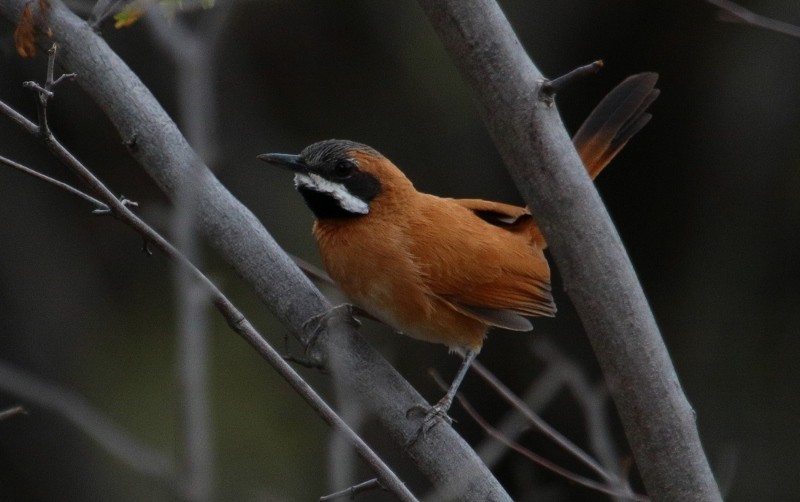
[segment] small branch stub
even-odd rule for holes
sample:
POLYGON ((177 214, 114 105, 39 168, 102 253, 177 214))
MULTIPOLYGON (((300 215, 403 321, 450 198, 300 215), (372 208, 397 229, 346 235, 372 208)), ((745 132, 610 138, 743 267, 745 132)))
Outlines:
POLYGON ((54 78, 55 64, 57 49, 57 44, 54 43, 48 51, 48 62, 47 71, 44 86, 32 81, 23 82, 23 86, 36 92, 37 96, 37 111, 39 119, 38 130, 38 134, 40 138, 47 138, 51 136, 51 132, 49 126, 47 111, 48 100, 54 97, 53 89, 62 82, 66 81, 73 80, 77 77, 77 73, 68 73, 60 75, 58 78, 54 78))
POLYGON ((554 98, 556 94, 576 81, 591 75, 598 73, 604 64, 602 60, 597 60, 590 64, 576 68, 566 74, 552 80, 546 79, 542 84, 539 99, 545 102, 549 105, 553 103, 554 98))

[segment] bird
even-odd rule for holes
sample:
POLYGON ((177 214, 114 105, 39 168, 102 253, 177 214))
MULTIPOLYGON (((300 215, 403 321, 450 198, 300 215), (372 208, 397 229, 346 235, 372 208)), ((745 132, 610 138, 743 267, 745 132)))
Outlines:
MULTIPOLYGON (((267 153, 256 158, 294 173, 294 185, 315 217, 313 232, 326 271, 351 303, 403 334, 423 341, 442 344, 465 357, 445 396, 427 410, 423 422, 429 428, 441 419, 450 420, 447 413, 462 381, 492 327, 515 331, 531 331, 530 317, 552 317, 557 312, 551 289, 551 273, 544 251, 548 246, 529 208, 484 200, 447 198, 420 192, 395 164, 372 147, 349 140, 328 139, 310 144, 298 154, 267 153)), ((598 104, 572 139, 590 177, 594 179, 622 148, 652 117, 645 111, 658 95, 655 73, 641 73, 625 79, 598 104)))

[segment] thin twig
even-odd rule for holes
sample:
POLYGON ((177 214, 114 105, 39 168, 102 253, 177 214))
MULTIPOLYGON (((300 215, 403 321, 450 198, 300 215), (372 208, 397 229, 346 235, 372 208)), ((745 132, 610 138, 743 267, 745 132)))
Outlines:
MULTIPOLYGON (((180 404, 182 425, 181 443, 183 472, 186 497, 190 502, 204 502, 212 500, 215 489, 214 468, 215 458, 210 415, 209 377, 210 363, 210 337, 206 296, 204 291, 197 289, 189 273, 182 267, 177 266, 174 271, 178 309, 178 378, 181 390, 180 404)), ((216 61, 215 48, 224 32, 234 1, 228 0, 212 13, 200 17, 197 23, 189 24, 179 16, 170 22, 161 13, 145 16, 146 24, 151 28, 152 38, 163 52, 171 56, 175 63, 178 118, 186 137, 206 164, 212 165, 218 149, 216 140, 217 114, 214 105, 216 61), (201 101, 209 106, 196 107, 201 101)), ((199 196, 194 183, 181 183, 176 190, 170 228, 172 241, 192 262, 200 266, 203 259, 203 251, 197 229, 199 196)), ((202 165, 190 165, 190 176, 197 178, 201 173, 202 165)))
POLYGON ((355 485, 341 491, 320 497, 319 502, 325 502, 348 496, 350 500, 354 500, 356 495, 379 488, 384 489, 377 478, 374 478, 355 485))
POLYGON ((51 184, 83 199, 97 207, 96 211, 109 211, 108 206, 95 198, 75 188, 68 184, 55 179, 5 157, 0 154, 0 162, 8 166, 18 170, 24 173, 51 184))
POLYGON ((624 470, 620 464, 619 457, 612 438, 607 418, 608 414, 609 395, 606 388, 602 383, 596 384, 590 381, 580 366, 559 351, 555 345, 546 339, 540 339, 531 345, 534 353, 539 359, 547 362, 549 368, 557 374, 564 387, 568 389, 583 411, 585 426, 589 444, 600 464, 604 466, 618 478, 620 484, 627 484, 627 479, 622 476, 624 470))
MULTIPOLYGON (((539 373, 526 391, 522 398, 528 408, 537 413, 553 400, 563 386, 563 382, 553 367, 547 367, 543 372, 539 373)), ((529 429, 529 422, 513 407, 499 422, 496 428, 503 434, 514 440, 529 429)), ((489 437, 483 442, 476 446, 475 450, 484 461, 491 468, 497 464, 507 450, 501 445, 489 437)))
POLYGON ((102 23, 112 14, 119 9, 124 2, 123 0, 97 0, 91 12, 91 15, 87 21, 94 31, 99 30, 102 23))
MULTIPOLYGON (((61 62, 68 70, 93 77, 80 79, 79 84, 90 99, 99 104, 133 157, 169 199, 174 199, 177 187, 186 181, 185 173, 188 167, 203 164, 173 121, 141 80, 101 38, 59 0, 51 0, 48 21, 53 30, 53 38, 63 49, 61 62)), ((311 334, 303 328, 306 320, 331 308, 331 304, 297 267, 258 220, 205 166, 194 181, 202 201, 198 206, 198 228, 207 244, 240 275, 291 334, 305 343, 311 334)), ((405 447, 417 432, 416 423, 400 419, 411 406, 424 403, 422 396, 349 324, 343 323, 318 348, 332 363, 333 370, 359 403, 382 427, 388 439, 400 447, 405 447)), ((441 427, 427 440, 408 447, 406 454, 428 480, 438 486, 465 484, 474 500, 511 500, 507 493, 466 442, 450 427, 441 427)), ((14 24, 19 18, 23 8, 18 0, 0 0, 0 16, 14 24)))
POLYGON ((541 94, 541 99, 546 100, 551 102, 554 96, 565 88, 577 81, 594 74, 598 73, 605 63, 601 59, 577 68, 561 76, 551 80, 545 80, 542 85, 541 94))
POLYGON ((416 501, 417 500, 393 472, 371 449, 302 378, 261 335, 220 290, 175 248, 158 233, 132 212, 68 151, 51 135, 46 141, 48 147, 55 154, 105 199, 116 218, 131 227, 160 250, 169 258, 190 271, 194 279, 209 292, 212 303, 220 312, 234 331, 241 335, 289 383, 326 422, 344 435, 366 463, 375 471, 384 486, 402 500, 416 501))
POLYGON ((46 77, 44 86, 32 81, 23 82, 23 86, 36 92, 37 98, 37 110, 39 118, 38 133, 41 138, 45 138, 51 134, 47 114, 47 107, 49 99, 54 97, 53 89, 61 82, 74 79, 77 75, 73 73, 68 74, 64 74, 54 79, 55 63, 57 48, 57 44, 53 43, 48 51, 48 61, 46 77))
POLYGON ((2 411, 0 411, 0 421, 3 421, 14 416, 21 414, 28 414, 27 409, 21 405, 17 405, 2 411))
POLYGON ((0 361, 0 389, 17 396, 25 401, 60 415, 90 437, 107 452, 133 470, 162 481, 168 486, 174 489, 175 470, 172 461, 161 453, 139 442, 105 415, 90 405, 82 396, 61 388, 4 361, 0 361))
POLYGON ((656 321, 625 248, 555 109, 541 102, 535 91, 544 77, 531 60, 496 0, 418 0, 451 58, 472 90, 480 113, 499 152, 541 228, 563 282, 579 316, 606 379, 647 490, 657 499, 720 502, 721 496, 701 444, 695 415, 684 393, 656 321))
MULTIPOLYGON (((307 403, 322 417, 324 421, 338 430, 348 439, 362 458, 376 473, 384 486, 402 500, 417 500, 414 496, 390 468, 374 452, 303 379, 260 334, 228 298, 212 282, 169 242, 134 213, 121 201, 87 168, 51 134, 42 135, 34 124, 34 130, 43 140, 46 147, 103 200, 118 219, 132 228, 146 240, 163 252, 167 257, 188 271, 191 275, 208 293, 212 303, 220 312, 231 327, 256 349, 307 403)), ((27 119, 15 112, 11 117, 25 129, 29 129, 26 125, 27 119)), ((0 111, 11 110, 7 105, 2 105, 0 111)))
POLYGON ((609 483, 618 483, 618 479, 605 469, 583 450, 547 423, 535 413, 517 396, 483 365, 477 361, 474 361, 472 367, 498 394, 527 418, 532 425, 544 435, 592 470, 609 483))
MULTIPOLYGON (((583 486, 609 495, 639 502, 648 502, 648 498, 640 495, 621 491, 597 482, 566 469, 518 444, 507 437, 489 424, 475 409, 461 393, 457 393, 456 396, 459 403, 472 419, 488 434, 508 447, 544 468, 570 481, 583 486)), ((443 390, 447 390, 448 386, 436 372, 432 372, 435 381, 443 390)))
POLYGON ((800 38, 800 27, 795 25, 757 14, 729 0, 707 0, 707 2, 718 7, 721 11, 718 16, 720 20, 728 22, 740 22, 772 31, 788 35, 796 38, 800 38))

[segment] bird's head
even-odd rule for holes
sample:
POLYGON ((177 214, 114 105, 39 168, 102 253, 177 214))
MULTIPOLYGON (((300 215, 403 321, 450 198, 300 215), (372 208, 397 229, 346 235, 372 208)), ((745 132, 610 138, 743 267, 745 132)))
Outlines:
POLYGON ((299 155, 283 154, 262 154, 257 158, 268 163, 289 169, 295 173, 295 186, 318 219, 339 218, 352 218, 368 214, 375 199, 385 193, 401 186, 411 186, 407 179, 391 162, 371 147, 356 142, 344 140, 325 140, 310 145, 303 149, 299 155))

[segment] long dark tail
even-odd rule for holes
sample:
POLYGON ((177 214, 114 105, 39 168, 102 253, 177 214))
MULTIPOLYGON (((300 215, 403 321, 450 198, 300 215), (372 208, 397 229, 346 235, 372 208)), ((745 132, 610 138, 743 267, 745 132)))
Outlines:
POLYGON ((573 142, 590 176, 593 180, 635 134, 645 126, 651 118, 651 114, 646 112, 647 107, 658 97, 660 91, 654 87, 659 76, 655 73, 641 73, 629 77, 614 88, 594 109, 581 126, 573 138, 573 142))

